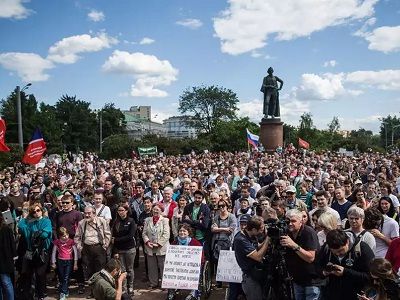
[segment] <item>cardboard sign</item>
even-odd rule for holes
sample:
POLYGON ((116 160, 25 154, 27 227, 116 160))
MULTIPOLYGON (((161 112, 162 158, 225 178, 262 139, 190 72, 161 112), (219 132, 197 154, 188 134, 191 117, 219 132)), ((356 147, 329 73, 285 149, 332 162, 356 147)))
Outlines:
POLYGON ((187 246, 169 245, 167 251, 164 265, 164 269, 162 281, 162 288, 167 289, 180 289, 197 290, 198 288, 201 269, 202 246, 187 246))
POLYGON ((242 271, 237 263, 234 251, 228 250, 220 250, 216 277, 216 281, 227 282, 242 283, 242 271))

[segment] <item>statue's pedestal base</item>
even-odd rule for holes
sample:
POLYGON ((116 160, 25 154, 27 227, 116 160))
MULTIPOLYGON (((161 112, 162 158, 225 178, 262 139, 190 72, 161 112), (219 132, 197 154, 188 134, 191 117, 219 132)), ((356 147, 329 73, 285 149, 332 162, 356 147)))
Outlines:
POLYGON ((260 123, 260 141, 264 148, 268 152, 274 152, 279 147, 283 147, 283 122, 281 122, 280 118, 263 118, 260 123))

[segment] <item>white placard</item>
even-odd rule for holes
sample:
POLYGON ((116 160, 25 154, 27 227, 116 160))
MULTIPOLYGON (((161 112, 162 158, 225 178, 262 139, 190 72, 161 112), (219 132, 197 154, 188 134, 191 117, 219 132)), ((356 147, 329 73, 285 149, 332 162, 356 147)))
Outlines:
POLYGON ((234 251, 228 250, 220 250, 216 277, 216 281, 227 282, 242 283, 242 271, 237 263, 234 251))
POLYGON ((164 265, 164 269, 162 281, 162 288, 169 289, 180 289, 197 290, 198 288, 201 268, 202 246, 185 246, 171 245, 168 246, 164 265))

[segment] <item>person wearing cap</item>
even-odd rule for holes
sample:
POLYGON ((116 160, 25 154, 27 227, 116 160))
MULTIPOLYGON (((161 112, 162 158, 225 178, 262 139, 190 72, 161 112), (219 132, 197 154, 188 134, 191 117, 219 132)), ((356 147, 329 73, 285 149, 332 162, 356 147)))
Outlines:
POLYGON ((264 282, 260 281, 256 273, 256 268, 263 260, 268 248, 269 242, 269 238, 266 238, 258 248, 257 236, 265 232, 264 220, 258 216, 254 216, 248 221, 245 229, 241 231, 235 236, 233 246, 237 262, 243 273, 242 286, 244 292, 246 296, 247 300, 258 300, 263 299, 263 286, 264 282))
POLYGON ((286 206, 290 209, 291 209, 295 208, 301 210, 307 211, 307 206, 304 202, 297 198, 296 197, 296 188, 293 186, 291 185, 286 188, 286 200, 285 198, 286 206))

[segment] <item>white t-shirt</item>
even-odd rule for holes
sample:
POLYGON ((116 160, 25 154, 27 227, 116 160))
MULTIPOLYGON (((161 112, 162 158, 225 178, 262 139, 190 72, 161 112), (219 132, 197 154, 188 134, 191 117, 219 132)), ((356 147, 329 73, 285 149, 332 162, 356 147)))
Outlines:
MULTIPOLYGON (((399 237, 399 224, 393 219, 385 215, 384 214, 384 219, 382 228, 381 232, 388 238, 393 239, 397 237, 399 237)), ((376 246, 375 255, 376 258, 384 258, 388 249, 389 246, 382 240, 378 238, 375 238, 376 242, 376 246)))
POLYGON ((96 215, 99 217, 101 217, 108 221, 112 219, 111 212, 109 207, 105 205, 102 205, 98 208, 96 208, 96 215), (103 210, 102 208, 104 206, 103 210), (101 214, 100 212, 101 210, 101 214))

